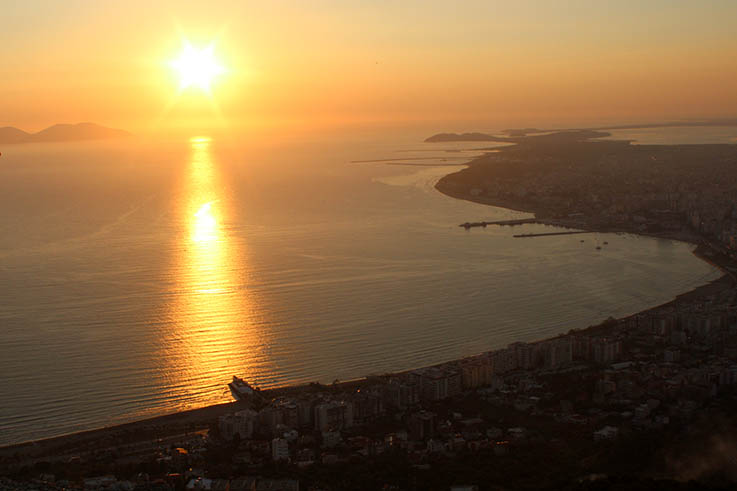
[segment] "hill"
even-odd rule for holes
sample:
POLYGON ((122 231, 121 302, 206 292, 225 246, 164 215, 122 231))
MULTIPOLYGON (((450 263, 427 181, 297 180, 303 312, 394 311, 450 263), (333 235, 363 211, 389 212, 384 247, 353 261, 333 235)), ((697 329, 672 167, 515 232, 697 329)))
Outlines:
POLYGON ((2 127, 0 130, 0 143, 18 143, 23 141, 28 138, 30 134, 19 129, 14 127, 2 127))
POLYGON ((79 123, 77 124, 57 124, 35 133, 28 133, 13 127, 8 127, 0 128, 0 143, 7 144, 35 142, 59 142, 118 138, 130 136, 130 133, 123 130, 109 128, 92 123, 79 123))

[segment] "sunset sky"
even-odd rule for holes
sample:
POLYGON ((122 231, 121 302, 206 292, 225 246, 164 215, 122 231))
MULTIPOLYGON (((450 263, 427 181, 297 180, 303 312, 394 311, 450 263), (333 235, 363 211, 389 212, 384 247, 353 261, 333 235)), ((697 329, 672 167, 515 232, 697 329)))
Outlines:
POLYGON ((0 36, 0 126, 11 125, 34 131, 54 123, 88 121, 143 132, 211 125, 232 128, 279 127, 285 125, 314 126, 384 122, 433 122, 439 125, 497 126, 649 121, 675 118, 737 116, 737 2, 733 1, 495 1, 437 2, 433 1, 185 2, 31 1, 3 3, 0 36), (181 50, 185 39, 202 48, 214 41, 214 54, 226 71, 213 81, 210 96, 193 86, 183 90, 171 65, 181 50))

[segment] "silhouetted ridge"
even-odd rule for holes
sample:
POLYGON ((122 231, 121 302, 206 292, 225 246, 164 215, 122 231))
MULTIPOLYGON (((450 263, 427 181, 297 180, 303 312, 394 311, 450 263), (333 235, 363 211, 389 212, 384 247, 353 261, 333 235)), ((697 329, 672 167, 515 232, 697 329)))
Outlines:
POLYGON ((28 138, 30 134, 19 129, 14 127, 2 127, 0 130, 0 143, 18 143, 28 138))
POLYGON ((124 130, 109 128, 93 123, 86 122, 75 124, 57 124, 35 133, 27 133, 17 128, 11 127, 0 128, 0 143, 9 144, 14 143, 37 142, 55 142, 89 140, 118 138, 130 136, 130 134, 124 130))

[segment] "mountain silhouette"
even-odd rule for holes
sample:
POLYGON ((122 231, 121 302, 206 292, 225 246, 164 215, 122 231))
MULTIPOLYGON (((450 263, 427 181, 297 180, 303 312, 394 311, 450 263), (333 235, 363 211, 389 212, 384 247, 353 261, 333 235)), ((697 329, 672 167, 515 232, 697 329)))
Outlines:
POLYGON ((5 144, 36 142, 57 142, 119 138, 130 136, 130 133, 123 130, 109 128, 93 123, 86 122, 75 124, 57 124, 49 127, 36 133, 29 133, 14 127, 6 127, 0 128, 0 143, 5 144))
POLYGON ((0 130, 0 143, 19 143, 26 140, 27 138, 31 136, 30 134, 17 128, 13 127, 2 127, 0 130))

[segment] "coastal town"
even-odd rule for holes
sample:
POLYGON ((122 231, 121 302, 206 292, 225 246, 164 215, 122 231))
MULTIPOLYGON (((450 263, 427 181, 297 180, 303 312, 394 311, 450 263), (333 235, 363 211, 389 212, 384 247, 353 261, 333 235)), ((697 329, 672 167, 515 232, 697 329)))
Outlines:
POLYGON ((667 489, 728 489, 736 478, 737 428, 728 415, 737 409, 737 288, 733 276, 737 246, 737 149, 734 145, 636 146, 624 143, 564 137, 538 136, 477 159, 469 168, 440 180, 437 187, 448 195, 535 213, 539 220, 583 230, 632 232, 690 241, 699 245, 695 253, 725 272, 721 278, 644 312, 536 342, 516 342, 502 348, 429 367, 349 381, 252 391, 234 403, 115 428, 0 449, 0 489, 187 489, 273 491, 356 489, 667 489))
POLYGON ((521 139, 513 146, 497 148, 470 162, 468 168, 444 177, 435 185, 438 190, 453 197, 533 213, 541 223, 602 232, 627 232, 675 239, 698 243, 707 240, 714 246, 725 251, 737 251, 737 145, 725 144, 661 145, 634 145, 627 141, 606 140, 607 133, 582 130, 530 136, 521 139))

